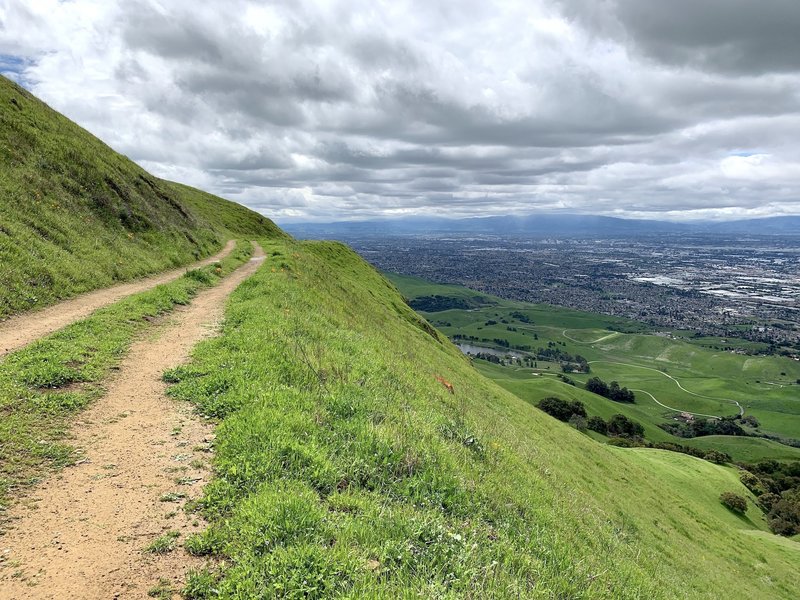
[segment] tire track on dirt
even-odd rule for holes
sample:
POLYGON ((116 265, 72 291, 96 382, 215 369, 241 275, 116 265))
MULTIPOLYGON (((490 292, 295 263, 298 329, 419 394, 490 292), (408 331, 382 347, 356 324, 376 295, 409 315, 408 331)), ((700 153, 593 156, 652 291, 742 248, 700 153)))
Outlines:
POLYGON ((181 545, 187 535, 200 530, 200 523, 170 500, 198 497, 209 475, 205 463, 213 434, 210 426, 191 414, 191 408, 167 398, 161 373, 186 361, 195 343, 217 331, 228 295, 258 268, 265 255, 258 245, 253 258, 217 285, 198 294, 189 306, 179 309, 146 338, 135 342, 116 376, 108 385, 108 393, 80 415, 72 430, 74 444, 84 449, 84 460, 37 485, 26 498, 11 510, 9 528, 0 539, 0 596, 3 600, 144 598, 161 577, 169 580, 176 590, 181 586, 186 568, 200 566, 201 560, 187 555, 181 545), (162 555, 144 553, 143 547, 170 530, 181 533, 175 551, 162 555))
POLYGON ((40 338, 86 317, 94 311, 118 301, 127 296, 150 289, 178 278, 188 270, 217 262, 230 254, 235 246, 235 240, 230 240, 220 252, 211 257, 187 266, 133 281, 92 291, 36 311, 15 315, 0 323, 0 357, 25 346, 40 338))

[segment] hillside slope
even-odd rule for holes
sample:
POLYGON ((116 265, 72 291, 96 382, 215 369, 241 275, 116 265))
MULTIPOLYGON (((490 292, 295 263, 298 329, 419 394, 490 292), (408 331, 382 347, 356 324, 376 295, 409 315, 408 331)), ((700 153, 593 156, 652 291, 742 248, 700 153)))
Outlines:
POLYGON ((207 487, 202 507, 212 527, 186 544, 192 553, 226 559, 191 578, 187 589, 191 598, 313 597, 562 598, 793 598, 800 584, 798 543, 767 534, 763 518, 733 469, 675 453, 645 449, 622 449, 602 445, 554 420, 482 376, 456 348, 405 305, 396 289, 351 251, 339 244, 282 242, 267 244, 268 263, 232 295, 222 336, 199 345, 192 364, 167 374, 176 397, 193 401, 204 414, 221 419, 216 438, 215 480, 207 487), (717 500, 723 491, 734 491, 749 498, 747 514, 739 518, 717 500), (453 385, 453 395, 437 377, 453 385))
POLYGON ((220 248, 225 239, 237 236, 271 237, 284 235, 271 221, 239 205, 181 185, 157 179, 7 79, 0 77, 0 317, 53 303, 58 299, 165 269, 180 266, 209 255, 220 248))

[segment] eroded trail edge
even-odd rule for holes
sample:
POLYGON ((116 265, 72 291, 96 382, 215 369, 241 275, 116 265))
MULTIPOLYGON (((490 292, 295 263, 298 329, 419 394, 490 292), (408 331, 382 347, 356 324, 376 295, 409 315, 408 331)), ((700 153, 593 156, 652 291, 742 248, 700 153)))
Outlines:
POLYGON ((230 240, 220 252, 211 257, 184 267, 164 272, 156 275, 106 288, 92 291, 37 311, 16 315, 0 323, 0 356, 24 347, 36 340, 88 316, 94 311, 118 301, 124 297, 150 289, 158 285, 170 282, 184 274, 187 270, 207 265, 223 259, 232 252, 236 244, 234 240, 230 240))
POLYGON ((208 476, 208 451, 213 434, 210 426, 191 414, 191 408, 167 398, 161 373, 186 361, 194 344, 217 331, 227 296, 258 268, 265 255, 257 244, 253 258, 215 287, 201 292, 188 307, 182 308, 147 337, 135 343, 108 387, 107 394, 79 416, 73 428, 74 444, 84 449, 86 459, 37 485, 26 499, 11 510, 11 523, 0 540, 0 597, 4 600, 82 598, 143 598, 162 577, 178 589, 187 569, 200 563, 182 550, 182 539, 203 525, 180 509, 186 500, 199 496, 208 476), (154 540, 171 532, 179 533, 174 550, 161 554, 144 551, 154 540))

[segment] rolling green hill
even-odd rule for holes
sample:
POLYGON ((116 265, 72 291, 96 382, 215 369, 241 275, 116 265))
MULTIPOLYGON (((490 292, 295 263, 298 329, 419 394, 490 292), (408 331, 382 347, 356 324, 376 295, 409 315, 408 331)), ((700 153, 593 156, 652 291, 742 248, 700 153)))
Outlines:
POLYGON ((167 374, 175 397, 194 402, 201 412, 218 420, 214 477, 200 506, 213 525, 186 543, 191 552, 222 559, 190 579, 188 588, 194 598, 312 597, 553 598, 793 598, 799 583, 800 544, 767 533, 763 517, 732 467, 715 465, 686 455, 650 449, 620 449, 601 444, 542 413, 482 375, 460 351, 409 309, 393 286, 342 244, 275 242, 267 245, 268 263, 232 295, 222 336, 199 345, 192 364, 167 374), (748 513, 738 517, 720 504, 718 497, 726 490, 748 497, 748 513), (436 377, 453 384, 453 395, 436 377))
MULTIPOLYGON (((497 346, 494 340, 505 340, 513 347, 552 348, 586 358, 592 371, 588 374, 569 374, 579 387, 570 386, 555 377, 561 371, 560 362, 537 361, 536 368, 501 367, 477 360, 479 371, 533 404, 550 395, 583 402, 590 414, 607 418, 618 412, 644 425, 647 440, 655 442, 670 442, 726 452, 736 460, 748 462, 761 459, 800 460, 800 448, 765 439, 726 436, 686 439, 677 437, 657 427, 677 415, 669 407, 702 415, 731 416, 738 414, 740 405, 746 414, 755 416, 761 424, 758 432, 790 441, 800 439, 800 405, 797 400, 799 391, 800 363, 781 356, 750 356, 723 351, 702 344, 702 339, 687 340, 673 335, 656 334, 645 325, 627 320, 557 307, 510 301, 488 296, 484 307, 470 310, 457 309, 423 313, 448 336, 471 336, 479 346, 497 346), (634 405, 615 402, 580 389, 587 379, 594 376, 610 381, 615 380, 636 391, 637 400, 634 405)), ((412 304, 422 298, 435 295, 459 298, 477 293, 459 286, 444 286, 409 277, 390 275, 412 304)))
POLYGON ((0 77, 0 317, 37 307, 86 291, 195 261, 220 249, 226 239, 240 235, 271 237, 282 234, 271 221, 239 205, 181 185, 157 179, 7 79, 0 77))
MULTIPOLYGON (((210 557, 207 567, 188 578, 186 598, 592 598, 635 599, 794 598, 800 583, 800 543, 769 534, 762 514, 735 469, 675 453, 643 448, 623 449, 602 444, 549 417, 480 372, 447 338, 411 309, 393 284, 340 243, 297 243, 260 216, 201 192, 155 179, 7 81, 0 82, 0 171, 3 315, 118 280, 182 263, 215 250, 226 237, 257 238, 267 253, 265 264, 230 296, 221 334, 198 345, 189 364, 164 374, 173 395, 216 422, 212 478, 196 508, 209 519, 211 527, 186 541, 190 553, 210 557), (747 499, 747 511, 739 516, 719 504, 720 493, 734 491, 747 499)), ((42 444, 37 433, 45 428, 48 438, 63 439, 71 417, 102 394, 103 378, 151 318, 169 311, 246 260, 250 252, 242 245, 226 262, 123 301, 2 360, 3 439, 17 440, 20 430, 34 431, 22 444, 0 443, 1 472, 42 474, 36 460, 66 463, 68 450, 60 443, 42 444), (91 382, 86 390, 65 386, 91 382)), ((637 338, 640 324, 540 306, 534 312, 543 337, 567 329, 615 328, 637 338)), ((451 311, 444 329, 469 325, 462 312, 451 311)), ((601 342, 585 332, 575 332, 579 347, 601 342)), ((490 303, 473 313, 481 316, 510 308, 490 303)), ((605 331, 603 343, 618 344, 627 334, 605 331)), ((586 393, 541 375, 536 381, 586 393)), ((513 370, 507 379, 528 383, 513 370)), ((462 288, 461 296, 483 306, 462 288)))

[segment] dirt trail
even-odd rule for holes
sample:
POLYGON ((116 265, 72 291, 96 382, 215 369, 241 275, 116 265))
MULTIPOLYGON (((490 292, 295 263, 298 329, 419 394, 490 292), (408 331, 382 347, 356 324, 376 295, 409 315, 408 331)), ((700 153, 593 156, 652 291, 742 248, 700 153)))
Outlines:
POLYGON ((36 486, 25 500, 10 510, 10 526, 0 538, 0 596, 3 600, 144 598, 162 576, 178 590, 187 569, 201 564, 180 547, 186 536, 199 530, 202 524, 180 510, 186 498, 168 498, 171 493, 185 494, 187 498, 198 497, 208 476, 207 466, 211 427, 191 415, 190 408, 168 398, 160 378, 163 371, 186 361, 194 344, 215 332, 223 314, 225 300, 235 287, 255 271, 263 259, 263 251, 257 246, 254 258, 213 288, 201 292, 190 305, 181 309, 144 339, 135 342, 109 387, 106 395, 82 414, 73 428, 74 443, 85 450, 85 460, 36 486), (146 545, 170 530, 181 533, 174 551, 163 555, 142 552, 146 545))
POLYGON ((89 292, 76 297, 42 309, 13 316, 7 320, 0 323, 0 357, 87 316, 96 310, 113 303, 127 296, 153 288, 157 285, 169 282, 184 274, 188 269, 200 267, 220 260, 230 254, 235 246, 235 241, 231 239, 217 255, 181 268, 168 271, 149 277, 89 292))

